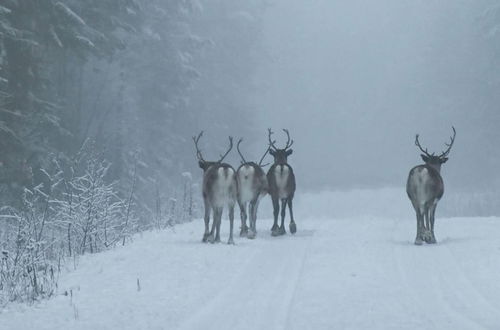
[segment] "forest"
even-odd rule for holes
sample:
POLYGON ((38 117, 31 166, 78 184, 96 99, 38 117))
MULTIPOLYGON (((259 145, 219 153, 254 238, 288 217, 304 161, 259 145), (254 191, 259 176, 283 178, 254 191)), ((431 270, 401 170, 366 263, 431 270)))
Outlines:
POLYGON ((0 289, 0 300, 29 300, 52 293, 61 259, 89 252, 94 253, 117 244, 124 244, 132 233, 153 228, 165 228, 192 218, 197 210, 199 191, 193 192, 192 170, 196 168, 191 136, 201 128, 215 132, 230 128, 244 133, 252 128, 248 123, 235 121, 234 117, 246 116, 252 107, 251 91, 254 87, 250 77, 259 58, 260 22, 265 6, 264 1, 130 0, 46 0, 4 0, 0 4, 0 246, 2 251, 0 289))
MULTIPOLYGON (((291 160, 297 175, 298 214, 320 214, 341 199, 337 192, 346 190, 354 209, 361 209, 352 200, 372 200, 354 189, 402 188, 409 169, 421 161, 414 141, 417 132, 424 147, 437 154, 444 149, 454 125, 458 135, 448 163, 443 167, 448 201, 443 207, 447 216, 494 216, 500 214, 500 150, 498 146, 500 121, 500 5, 495 0, 424 2, 389 0, 382 5, 362 1, 238 0, 0 0, 0 306, 9 301, 31 302, 55 294, 60 271, 69 263, 77 264, 78 257, 129 243, 137 232, 168 229, 202 216, 201 175, 192 138, 202 131, 206 132, 200 145, 207 160, 216 159, 226 149, 227 137, 244 138, 243 149, 248 159, 257 159, 267 149, 267 128, 288 129, 295 143, 291 160), (311 202, 300 209, 301 198, 311 202)), ((227 159, 236 168, 240 161, 234 150, 227 159)))

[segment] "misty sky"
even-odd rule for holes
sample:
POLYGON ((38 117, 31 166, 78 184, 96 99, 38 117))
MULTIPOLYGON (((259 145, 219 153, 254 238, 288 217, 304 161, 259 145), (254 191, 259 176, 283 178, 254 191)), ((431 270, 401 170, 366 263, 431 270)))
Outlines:
POLYGON ((266 127, 274 127, 280 145, 286 139, 278 129, 289 127, 295 141, 294 153, 289 160, 298 174, 298 182, 303 188, 321 187, 338 188, 371 185, 404 185, 409 168, 421 162, 418 150, 414 145, 414 134, 420 132, 422 144, 430 150, 440 152, 452 133, 451 124, 457 128, 457 138, 448 163, 443 168, 443 176, 457 186, 472 185, 484 178, 468 174, 479 166, 491 170, 500 164, 487 160, 488 152, 471 154, 484 146, 484 137, 475 133, 491 120, 479 111, 482 100, 480 85, 476 80, 482 65, 471 66, 482 58, 476 44, 479 38, 477 17, 489 1, 392 1, 272 0, 265 17, 263 33, 267 61, 260 66, 256 81, 259 86, 257 104, 259 140, 266 141, 266 127))

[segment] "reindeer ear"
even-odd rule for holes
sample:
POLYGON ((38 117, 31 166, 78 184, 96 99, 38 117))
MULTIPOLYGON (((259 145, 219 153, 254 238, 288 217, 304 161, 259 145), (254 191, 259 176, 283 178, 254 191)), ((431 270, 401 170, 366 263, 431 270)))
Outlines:
POLYGON ((288 156, 292 154, 293 153, 293 149, 290 149, 286 151, 286 156, 288 156))
POLYGON ((440 160, 442 164, 446 162, 448 159, 447 157, 443 157, 445 158, 441 158, 441 160, 440 160))
POLYGON ((424 154, 421 154, 421 159, 422 157, 423 161, 427 163, 429 161, 429 157, 424 154))
POLYGON ((204 169, 204 167, 205 163, 201 161, 197 162, 199 163, 199 167, 202 169, 204 169))
POLYGON ((276 155, 275 151, 272 149, 270 149, 269 152, 273 157, 276 155))

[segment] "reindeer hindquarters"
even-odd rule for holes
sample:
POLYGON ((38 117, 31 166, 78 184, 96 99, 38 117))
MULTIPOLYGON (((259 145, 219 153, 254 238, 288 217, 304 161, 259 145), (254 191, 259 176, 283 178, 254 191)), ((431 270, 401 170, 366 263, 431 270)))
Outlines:
POLYGON ((290 177, 293 174, 289 166, 285 164, 277 165, 274 169, 274 176, 278 197, 281 199, 288 198, 291 192, 290 189, 290 182, 292 181, 290 177))
POLYGON ((417 237, 414 244, 420 245, 424 241, 428 243, 435 243, 435 239, 433 231, 434 227, 434 216, 437 203, 443 194, 444 190, 442 179, 438 171, 427 165, 420 165, 413 168, 410 172, 407 183, 407 193, 412 203, 417 215, 417 237))

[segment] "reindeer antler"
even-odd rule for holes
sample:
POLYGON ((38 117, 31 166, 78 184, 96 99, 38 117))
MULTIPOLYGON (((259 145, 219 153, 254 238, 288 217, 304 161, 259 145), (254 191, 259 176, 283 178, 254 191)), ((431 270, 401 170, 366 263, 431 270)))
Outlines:
POLYGON ((268 134, 269 146, 268 151, 270 147, 271 148, 274 148, 272 149, 277 150, 276 145, 275 147, 276 140, 273 141, 271 138, 271 137, 273 133, 271 129, 272 128, 268 128, 268 134))
MULTIPOLYGON (((445 143, 445 144, 448 148, 438 156, 438 157, 442 158, 447 156, 451 150, 452 146, 453 146, 456 135, 456 131, 454 127, 452 125, 453 135, 454 136, 450 137, 450 143, 445 143)), ((425 151, 421 146, 418 139, 419 138, 419 134, 417 134, 416 137, 415 141, 415 145, 419 147, 421 151, 427 155, 428 156, 434 156, 435 154, 436 153, 429 154, 426 148, 425 151)))
POLYGON ((416 134, 415 143, 416 147, 417 145, 421 151, 426 155, 430 157, 431 156, 435 154, 433 153, 432 155, 428 153, 427 148, 424 150, 420 144, 419 141, 419 134, 416 134))
POLYGON ((197 155, 198 160, 204 162, 206 161, 203 158, 201 151, 198 146, 198 143, 204 132, 202 130, 197 137, 195 136, 192 137, 193 141, 194 141, 197 155))
POLYGON ((241 142, 243 141, 243 138, 240 138, 237 144, 237 150, 242 160, 242 163, 247 163, 247 162, 241 152, 239 147, 241 142))
POLYGON ((260 167, 264 167, 270 164, 271 163, 267 163, 263 165, 262 166, 262 162, 268 153, 270 149, 269 147, 268 147, 263 155, 260 160, 258 164, 260 167))
POLYGON ((229 138, 229 147, 227 151, 224 155, 221 155, 221 157, 219 161, 217 162, 220 163, 224 160, 224 159, 229 153, 232 150, 233 146, 233 137, 231 136, 227 137, 229 138))
POLYGON ((453 135, 454 136, 450 137, 450 143, 445 143, 445 145, 449 148, 441 154, 440 157, 446 157, 449 153, 451 150, 452 146, 453 146, 456 135, 456 131, 454 127, 452 125, 453 135))
POLYGON ((289 148, 293 145, 294 141, 290 139, 290 137, 288 129, 283 129, 283 130, 287 135, 287 140, 285 148, 284 148, 285 150, 289 148))

